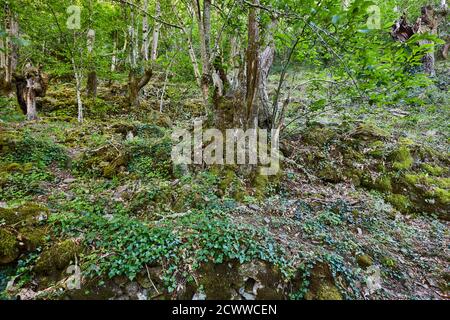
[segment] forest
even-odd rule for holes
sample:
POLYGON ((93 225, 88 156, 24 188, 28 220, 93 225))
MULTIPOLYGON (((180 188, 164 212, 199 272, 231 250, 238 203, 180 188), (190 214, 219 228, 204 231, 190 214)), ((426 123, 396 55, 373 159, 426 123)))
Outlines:
POLYGON ((448 300, 450 296, 450 121, 450 64, 448 57, 450 30, 447 0, 0 0, 0 231, 0 300, 448 300))

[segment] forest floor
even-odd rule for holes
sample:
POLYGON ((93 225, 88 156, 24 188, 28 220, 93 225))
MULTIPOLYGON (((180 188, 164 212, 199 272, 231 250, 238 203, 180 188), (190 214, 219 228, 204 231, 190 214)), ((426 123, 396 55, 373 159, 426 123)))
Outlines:
MULTIPOLYGON (((2 298, 42 299, 57 298, 169 299, 449 299, 449 219, 450 190, 448 65, 442 65, 434 86, 415 93, 422 103, 369 110, 351 104, 306 116, 284 131, 281 139, 282 173, 269 178, 232 166, 194 166, 187 168, 173 168, 170 156, 172 146, 171 133, 176 126, 190 126, 192 119, 203 116, 203 108, 197 92, 188 85, 169 86, 164 101, 164 113, 159 113, 161 84, 156 80, 146 88, 146 103, 137 110, 124 107, 124 90, 120 84, 102 84, 96 101, 86 100, 86 119, 82 125, 77 123, 73 84, 52 84, 46 98, 41 100, 40 121, 26 122, 14 99, 0 98, 0 289, 2 298), (66 272, 69 264, 81 268, 81 288, 72 289, 74 271, 66 272)), ((307 102, 306 87, 295 98, 307 102)))

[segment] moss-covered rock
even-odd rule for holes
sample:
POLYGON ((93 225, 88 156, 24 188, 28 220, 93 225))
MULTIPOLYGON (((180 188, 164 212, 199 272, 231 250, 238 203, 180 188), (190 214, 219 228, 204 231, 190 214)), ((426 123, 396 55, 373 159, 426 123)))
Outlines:
POLYGON ((335 131, 335 130, 317 125, 316 126, 309 128, 303 137, 304 141, 309 145, 322 146, 331 140, 337 135, 335 131))
POLYGON ((367 141, 371 141, 383 139, 389 137, 389 133, 373 124, 369 123, 361 123, 356 127, 350 135, 351 137, 355 139, 367 141))
POLYGON ((395 208, 401 212, 406 213, 408 213, 412 207, 412 205, 410 199, 406 196, 399 194, 392 194, 387 197, 387 199, 394 207, 395 208))
POLYGON ((26 224, 30 224, 34 223, 40 219, 45 219, 48 213, 48 209, 40 205, 33 203, 27 203, 17 208, 0 208, 0 220, 4 220, 7 225, 16 224, 20 222, 25 225, 26 224))
POLYGON ((434 165, 427 163, 422 163, 421 166, 421 168, 431 175, 436 176, 440 176, 448 172, 448 169, 435 165, 434 165))
POLYGON ((373 265, 373 258, 366 254, 361 254, 363 255, 358 255, 356 258, 357 262, 360 267, 365 269, 373 265))
POLYGON ((18 242, 15 235, 3 228, 0 228, 0 264, 7 264, 13 262, 19 255, 19 251, 18 242))
POLYGON ((261 168, 258 168, 256 174, 253 179, 254 195, 257 199, 263 199, 267 191, 267 188, 269 184, 269 176, 265 175, 261 173, 261 168))
POLYGON ((390 154, 390 158, 393 162, 392 165, 393 169, 398 170, 405 170, 411 168, 414 162, 414 160, 411 154, 410 150, 407 145, 400 145, 399 147, 390 154))
POLYGON ((315 265, 311 272, 310 284, 308 292, 304 295, 306 300, 343 300, 342 296, 339 290, 334 283, 333 277, 331 273, 330 269, 328 265, 324 263, 320 263, 315 265))
POLYGON ((383 192, 388 192, 392 191, 392 184, 390 176, 386 175, 382 175, 375 180, 374 187, 377 190, 383 192))
POLYGON ((68 266, 82 250, 81 246, 69 239, 52 245, 51 247, 44 250, 40 255, 35 264, 34 271, 39 274, 50 274, 55 271, 62 270, 68 266))
POLYGON ((317 172, 317 176, 321 179, 326 182, 337 183, 342 181, 343 180, 342 176, 339 171, 339 169, 335 167, 332 163, 328 162, 323 162, 319 170, 317 172))

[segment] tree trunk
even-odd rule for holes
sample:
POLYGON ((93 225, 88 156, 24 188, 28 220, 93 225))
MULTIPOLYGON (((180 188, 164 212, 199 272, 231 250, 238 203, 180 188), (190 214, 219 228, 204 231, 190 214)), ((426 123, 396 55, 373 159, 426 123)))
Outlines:
POLYGON ((248 44, 245 59, 245 73, 244 70, 244 64, 240 64, 235 81, 238 85, 229 85, 228 80, 223 69, 220 64, 215 65, 216 70, 215 77, 219 79, 222 84, 221 88, 216 85, 214 92, 213 101, 215 109, 215 126, 221 130, 236 128, 241 128, 246 129, 258 127, 258 117, 259 109, 255 99, 258 97, 260 66, 259 59, 259 26, 257 17, 259 10, 257 7, 259 4, 259 0, 252 0, 253 6, 249 7, 248 24, 248 44))
MULTIPOLYGON (((157 57, 158 44, 159 40, 160 22, 159 24, 156 20, 155 23, 153 33, 153 37, 152 44, 151 61, 156 61, 157 57)), ((155 16, 158 20, 161 14, 160 2, 161 1, 157 0, 155 6, 155 16)))
POLYGON ((269 73, 272 66, 275 54, 275 46, 273 34, 275 28, 277 24, 277 22, 274 18, 269 25, 267 31, 266 47, 260 56, 260 65, 259 90, 259 100, 261 104, 260 111, 260 116, 259 121, 260 127, 268 129, 271 128, 271 103, 270 103, 267 89, 267 85, 269 73))
POLYGON ((97 87, 98 85, 97 74, 95 70, 88 72, 87 83, 87 95, 92 98, 96 98, 97 94, 97 87))
POLYGON ((119 32, 115 31, 113 33, 113 49, 111 61, 111 72, 115 72, 116 68, 117 60, 117 43, 118 33, 119 32))
POLYGON ((202 94, 205 106, 208 104, 209 91, 209 87, 212 82, 210 66, 210 40, 211 26, 210 22, 211 6, 211 0, 203 0, 203 15, 200 6, 200 1, 196 0, 194 4, 194 9, 196 16, 198 24, 200 39, 201 56, 202 64, 202 71, 201 86, 202 94))
POLYGON ((37 120, 36 97, 41 97, 45 96, 48 85, 48 78, 46 74, 42 73, 40 69, 33 67, 28 63, 23 70, 23 75, 14 74, 15 83, 16 87, 17 99, 22 111, 27 117, 28 120, 37 120))
POLYGON ((36 99, 36 97, 34 87, 34 79, 32 78, 27 78, 26 96, 27 116, 27 120, 31 121, 32 120, 37 120, 36 99))
POLYGON ((142 55, 144 60, 147 61, 149 60, 149 34, 148 13, 148 0, 144 0, 143 7, 143 13, 142 34, 142 55))
POLYGON ((247 128, 256 128, 258 125, 258 104, 255 103, 255 99, 258 91, 258 84, 260 72, 259 55, 259 28, 257 18, 258 9, 255 6, 259 5, 259 0, 253 0, 254 7, 253 5, 249 10, 248 25, 248 44, 246 56, 247 73, 246 74, 246 124, 247 128))
POLYGON ((139 76, 135 71, 130 71, 129 76, 128 84, 129 88, 129 102, 131 106, 139 106, 140 104, 139 98, 139 94, 142 88, 150 81, 152 74, 152 70, 153 69, 150 68, 146 69, 143 76, 139 76))
POLYGON ((3 78, 1 82, 2 86, 0 89, 6 94, 10 94, 12 91, 12 79, 17 67, 18 55, 18 46, 17 41, 13 40, 19 37, 19 27, 16 14, 11 10, 10 6, 6 4, 4 7, 5 17, 5 22, 4 26, 7 34, 7 36, 3 44, 3 49, 5 50, 3 54, 3 70, 2 74, 3 78))
MULTIPOLYGON (((435 10, 431 5, 423 6, 421 9, 421 15, 413 26, 407 22, 406 16, 403 15, 400 20, 396 22, 392 28, 391 34, 395 40, 403 42, 408 40, 415 34, 423 34, 428 33, 432 35, 437 35, 439 25, 447 14, 447 8, 446 1, 441 1, 441 8, 435 10)), ((424 72, 431 76, 435 76, 435 60, 434 49, 425 55, 422 60, 424 72)), ((426 40, 419 41, 419 45, 433 44, 433 42, 426 40)))
POLYGON ((97 76, 95 64, 95 60, 93 54, 94 45, 95 41, 95 32, 92 28, 88 32, 87 41, 87 45, 89 61, 89 68, 90 70, 88 74, 87 83, 87 87, 86 89, 88 97, 95 98, 96 98, 97 92, 97 76))

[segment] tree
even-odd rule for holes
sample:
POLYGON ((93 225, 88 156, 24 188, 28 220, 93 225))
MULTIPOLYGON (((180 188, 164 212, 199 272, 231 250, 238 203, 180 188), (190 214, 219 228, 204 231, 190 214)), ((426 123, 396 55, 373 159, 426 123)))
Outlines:
POLYGON ((15 74, 18 62, 18 52, 19 44, 18 46, 19 34, 19 25, 17 15, 13 10, 8 2, 3 2, 3 8, 2 27, 6 30, 4 34, 0 35, 0 90, 7 94, 11 93, 13 88, 12 82, 14 72, 15 74))

